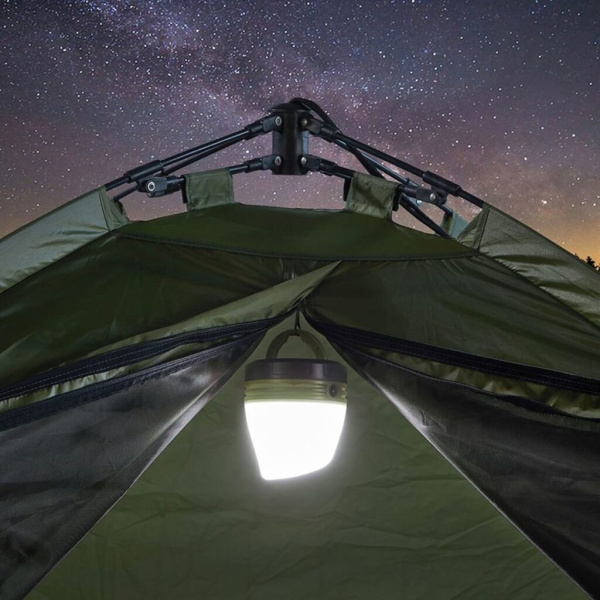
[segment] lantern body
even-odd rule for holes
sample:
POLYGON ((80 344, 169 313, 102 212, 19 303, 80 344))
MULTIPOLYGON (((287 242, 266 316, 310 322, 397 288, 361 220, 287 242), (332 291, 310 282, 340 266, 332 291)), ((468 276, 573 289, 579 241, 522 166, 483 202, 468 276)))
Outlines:
POLYGON ((301 359, 278 359, 258 361, 248 366, 246 374, 245 410, 248 427, 262 477, 267 480, 282 479, 300 476, 320 469, 328 465, 333 458, 343 427, 346 410, 346 393, 345 370, 336 362, 301 359), (284 378, 295 373, 296 378, 284 378))

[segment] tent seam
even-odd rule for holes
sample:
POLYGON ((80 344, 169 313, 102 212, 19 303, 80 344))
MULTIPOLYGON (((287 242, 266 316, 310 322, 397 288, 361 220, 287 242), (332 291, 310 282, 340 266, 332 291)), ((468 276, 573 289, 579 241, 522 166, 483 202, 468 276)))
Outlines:
POLYGON ((287 254, 276 252, 254 252, 249 250, 210 244, 198 243, 157 236, 134 234, 124 234, 116 231, 116 237, 127 239, 131 239, 153 243, 157 243, 164 242, 175 245, 200 248, 211 250, 224 251, 234 254, 241 254, 262 257, 270 257, 288 259, 294 259, 328 261, 336 260, 339 261, 378 261, 382 260, 389 261, 434 260, 439 260, 463 258, 470 258, 478 255, 478 251, 474 249, 468 249, 464 253, 456 254, 421 256, 399 257, 395 255, 357 256, 331 255, 317 256, 313 255, 291 254, 287 254))
POLYGON ((59 396, 19 407, 0 415, 0 432, 6 431, 27 423, 32 422, 80 406, 96 401, 101 400, 112 393, 115 387, 118 392, 128 389, 136 384, 143 384, 151 380, 169 375, 179 371, 199 360, 198 354, 201 353, 200 361, 204 362, 222 353, 235 345, 245 341, 254 342, 264 334, 261 330, 246 336, 175 360, 170 362, 150 367, 144 370, 113 379, 97 382, 86 387, 68 392, 59 396), (86 396, 83 400, 76 402, 67 402, 69 397, 86 396), (37 413, 42 413, 38 417, 37 413))
POLYGON ((489 357, 480 357, 486 364, 479 365, 471 361, 478 356, 439 346, 434 346, 400 338, 393 338, 384 334, 373 333, 344 326, 320 322, 310 317, 306 317, 310 324, 325 335, 329 329, 333 338, 340 338, 343 334, 343 339, 361 346, 366 346, 407 356, 430 360, 460 368, 492 375, 497 375, 545 386, 548 382, 554 387, 578 393, 582 393, 593 396, 598 396, 597 390, 600 389, 600 380, 584 376, 516 363, 511 363, 500 359, 489 357), (592 386, 591 390, 586 390, 576 387, 578 381, 592 386), (565 377, 572 381, 574 385, 569 385, 563 381, 565 377), (527 375, 519 374, 520 369, 534 374, 527 375), (335 328, 342 329, 343 333, 336 333, 335 328), (443 356, 447 353, 452 356, 443 356))
MULTIPOLYGON (((564 419, 576 419, 581 422, 598 425, 600 422, 599 418, 593 418, 570 413, 526 397, 516 395, 504 394, 489 391, 461 382, 444 379, 433 376, 389 360, 370 354, 350 343, 345 344, 351 346, 353 351, 371 360, 392 366, 410 374, 443 384, 459 388, 467 389, 495 399, 499 402, 507 402, 514 406, 527 410, 532 410, 564 419)), ((334 345, 339 346, 339 341, 332 341, 334 345)))
MULTIPOLYGON (((63 368, 67 370, 67 374, 60 374, 50 377, 46 380, 43 376, 34 391, 83 377, 94 375, 104 372, 108 368, 116 368, 133 364, 125 361, 140 354, 139 344, 133 344, 122 349, 113 350, 103 354, 83 360, 94 364, 94 369, 89 365, 84 365, 74 368, 67 365, 63 368), (110 366, 115 357, 122 359, 117 366, 110 366)), ((222 326, 188 332, 167 338, 147 341, 145 347, 150 349, 152 353, 139 360, 144 360, 159 355, 164 351, 187 345, 193 345, 214 342, 229 336, 240 334, 252 328, 247 325, 252 324, 255 329, 257 321, 239 324, 222 326), (189 339, 197 336, 204 337, 206 339, 189 339), (177 341, 177 337, 183 339, 177 341)), ((25 382, 17 385, 12 390, 10 385, 0 391, 0 402, 4 402, 13 398, 30 393, 29 387, 36 384, 25 382)), ((280 318, 265 320, 270 323, 279 322, 280 318)), ((61 369, 60 365, 57 369, 61 369)))

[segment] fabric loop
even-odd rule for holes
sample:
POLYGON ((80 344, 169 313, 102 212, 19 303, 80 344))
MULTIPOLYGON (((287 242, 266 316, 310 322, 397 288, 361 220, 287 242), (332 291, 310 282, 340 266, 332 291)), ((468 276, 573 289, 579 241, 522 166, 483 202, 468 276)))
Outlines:
POLYGON ((389 181, 364 174, 355 173, 352 180, 346 203, 346 209, 353 212, 386 219, 391 220, 394 203, 394 199, 397 189, 397 185, 389 181))
POLYGON ((227 169, 219 169, 206 172, 188 174, 184 176, 185 180, 185 190, 188 211, 200 210, 209 207, 235 203, 232 177, 227 169))

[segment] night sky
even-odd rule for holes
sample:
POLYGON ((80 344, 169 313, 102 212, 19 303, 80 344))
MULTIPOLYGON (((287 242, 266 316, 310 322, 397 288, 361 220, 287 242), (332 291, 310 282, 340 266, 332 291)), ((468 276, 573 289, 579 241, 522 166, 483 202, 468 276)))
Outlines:
MULTIPOLYGON (((345 133, 460 183, 466 189, 515 216, 573 252, 600 258, 600 4, 597 0, 453 0, 363 1, 286 0, 278 1, 108 0, 0 1, 0 149, 3 174, 0 186, 0 234, 5 234, 82 193, 115 178, 140 163, 166 156, 238 129, 263 115, 269 107, 297 96, 313 99, 324 107, 345 133)), ((236 194, 239 201, 286 206, 342 208, 342 182, 316 174, 294 178, 259 173, 235 176, 236 194)), ((124 200, 129 216, 146 219, 183 210, 179 196, 151 200, 138 193, 124 200)), ((229 165, 271 152, 268 136, 238 146, 198 165, 197 170, 229 165)), ((323 142, 311 141, 311 152, 352 167, 356 164, 342 152, 323 142)))

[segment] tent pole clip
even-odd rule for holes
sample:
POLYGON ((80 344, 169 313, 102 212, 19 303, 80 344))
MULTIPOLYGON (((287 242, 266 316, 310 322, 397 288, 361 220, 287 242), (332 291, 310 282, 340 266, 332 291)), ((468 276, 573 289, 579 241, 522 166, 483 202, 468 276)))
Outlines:
POLYGON ((318 172, 330 176, 336 176, 348 180, 352 179, 354 171, 340 166, 333 162, 313 155, 308 154, 300 157, 300 166, 305 169, 305 172, 318 172))
POLYGON ((181 190, 184 183, 184 178, 179 176, 169 176, 165 177, 152 177, 141 180, 136 183, 139 191, 144 192, 151 198, 164 196, 175 192, 181 190))
POLYGON ((269 115, 261 119, 246 126, 245 128, 252 137, 265 133, 268 133, 281 130, 283 123, 281 116, 273 114, 275 115, 269 115))
POLYGON ((308 116, 301 120, 301 126, 307 131, 318 137, 323 139, 328 142, 334 142, 341 132, 339 129, 321 121, 310 116, 308 116))
POLYGON ((433 204, 439 207, 443 206, 446 202, 448 193, 444 190, 432 188, 426 188, 413 183, 405 185, 400 184, 398 187, 404 195, 417 201, 417 203, 426 203, 433 204))
POLYGON ((263 170, 270 170, 274 172, 282 165, 282 158, 278 155, 272 155, 266 156, 248 160, 238 165, 228 167, 228 171, 232 175, 239 173, 248 173, 263 170))
POLYGON ((427 171, 423 174, 422 178, 424 182, 430 184, 432 187, 455 196, 459 194, 462 190, 461 186, 432 172, 427 171))

